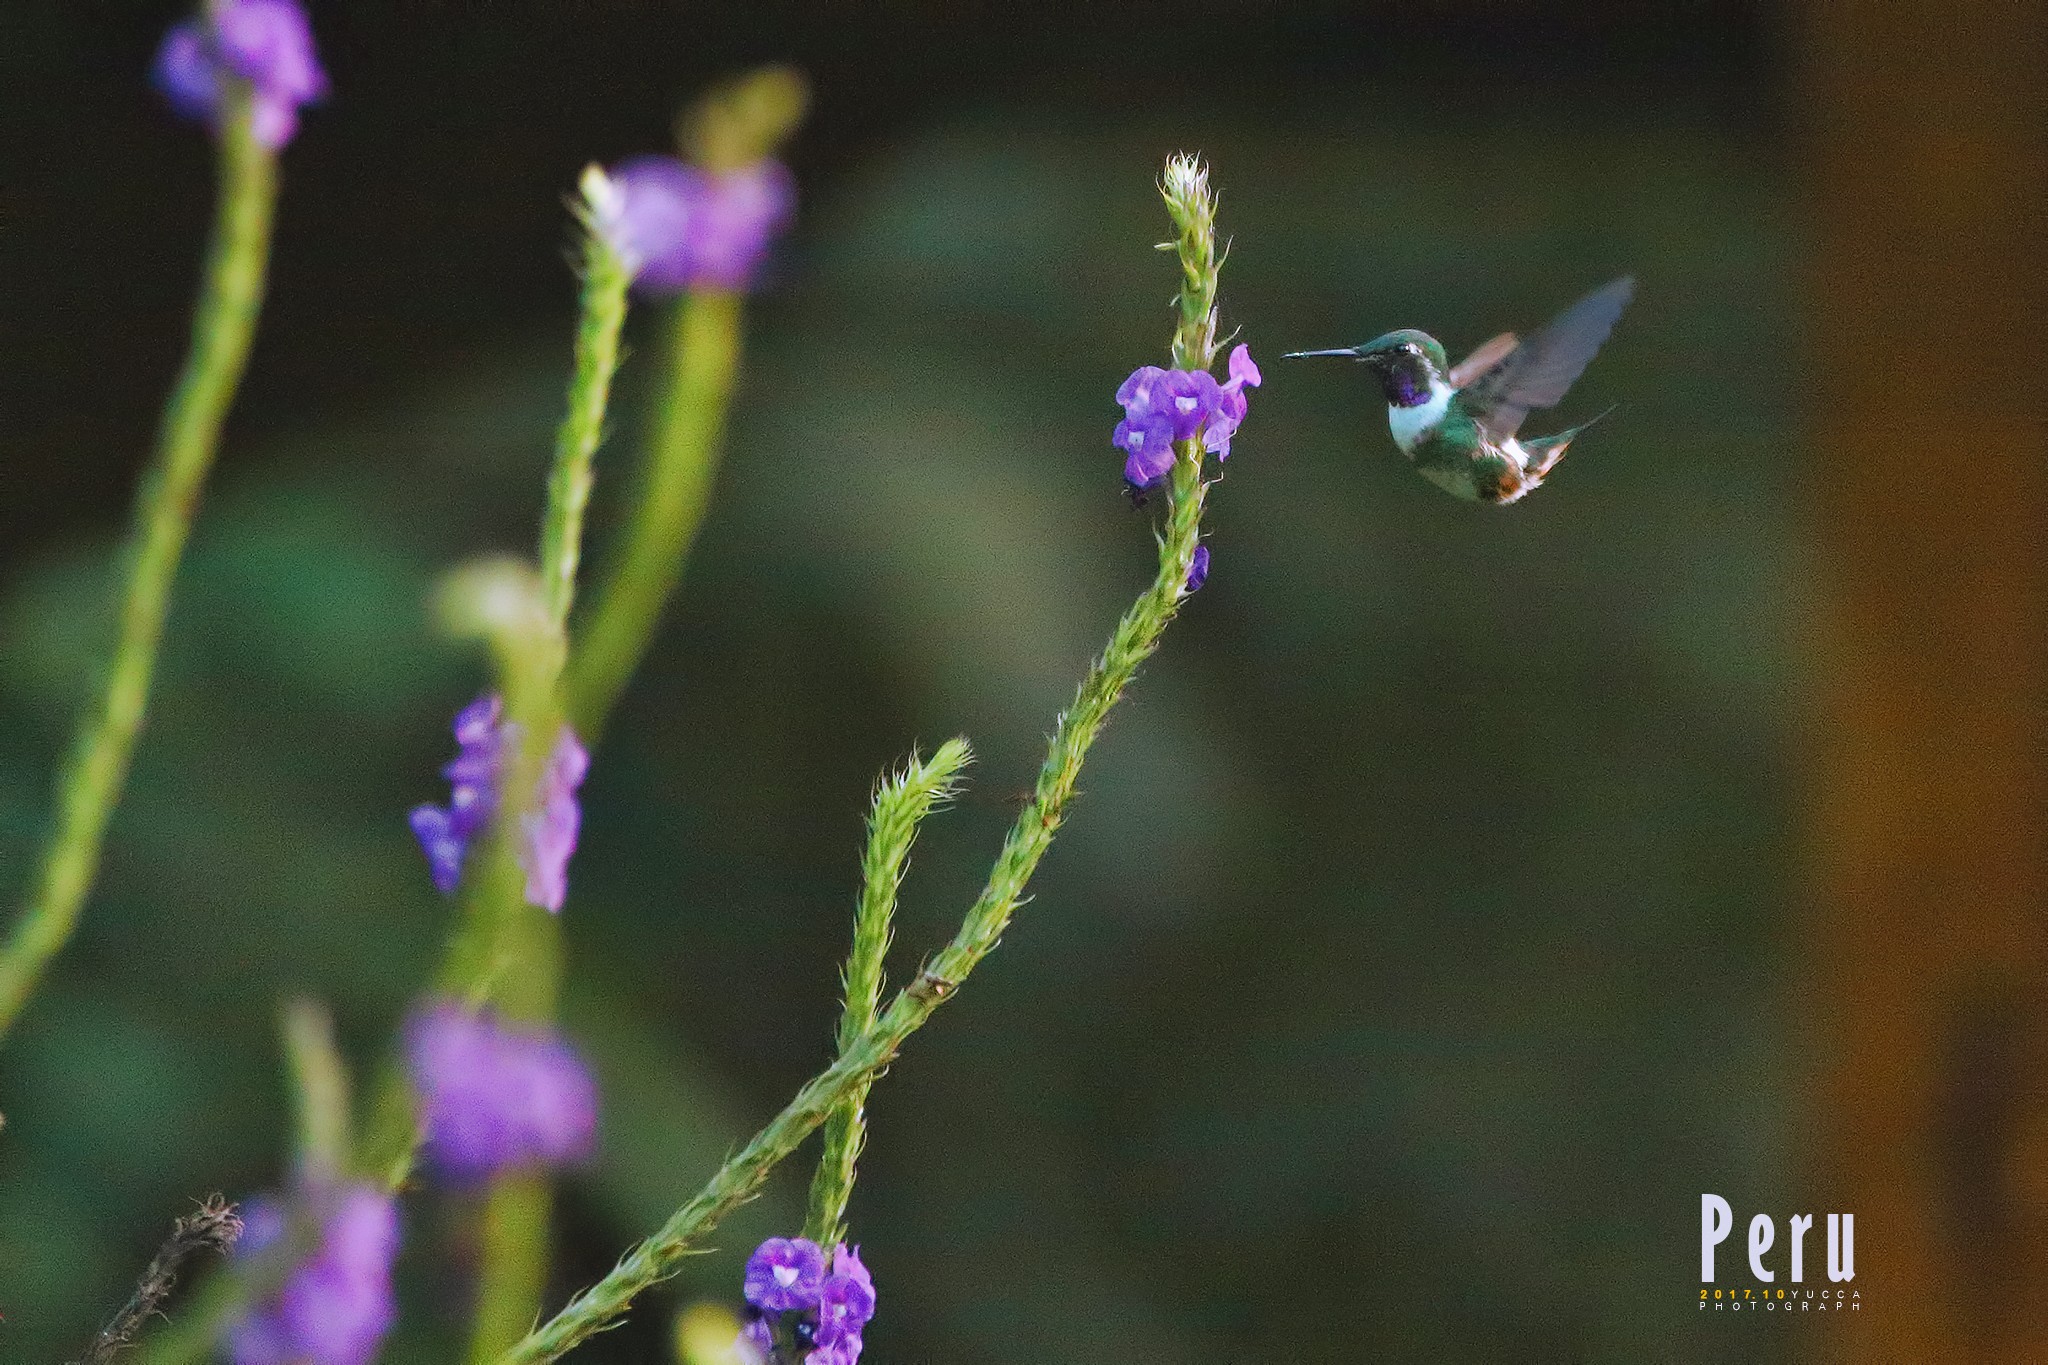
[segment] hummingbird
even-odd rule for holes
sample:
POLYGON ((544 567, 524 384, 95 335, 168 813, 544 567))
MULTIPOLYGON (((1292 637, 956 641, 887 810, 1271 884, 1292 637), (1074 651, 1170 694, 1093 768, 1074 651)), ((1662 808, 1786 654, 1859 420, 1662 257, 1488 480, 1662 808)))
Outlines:
POLYGON ((1352 358, 1370 368, 1388 402, 1388 423, 1396 444, 1425 478, 1460 499, 1495 504, 1513 503, 1540 485, 1579 434, 1607 413, 1548 437, 1521 439, 1516 434, 1528 411, 1558 404, 1604 342, 1633 293, 1634 279, 1625 275, 1584 296, 1524 342, 1512 332, 1500 333, 1452 367, 1441 344, 1425 332, 1402 328, 1355 347, 1290 353, 1286 358, 1352 358))

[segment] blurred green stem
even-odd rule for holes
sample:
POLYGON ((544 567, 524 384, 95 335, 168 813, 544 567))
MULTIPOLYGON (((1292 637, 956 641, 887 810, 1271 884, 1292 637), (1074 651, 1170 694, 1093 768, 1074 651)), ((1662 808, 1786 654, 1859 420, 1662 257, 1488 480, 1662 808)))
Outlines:
POLYGON ((679 583, 687 556, 703 520, 713 482, 742 340, 742 299, 738 293, 702 289, 685 296, 676 307, 667 381, 643 479, 623 545, 576 644, 565 687, 569 715, 580 733, 594 748, 610 712, 649 647, 667 603, 679 583))
POLYGON ((51 960, 72 934, 97 872, 106 828, 121 794, 144 715, 174 579, 227 412, 243 375, 261 305, 277 187, 275 156, 252 136, 246 91, 236 91, 235 108, 219 134, 219 181, 215 221, 187 360, 164 411, 157 447, 139 495, 127 554, 117 639, 101 695, 82 723, 58 787, 58 811, 36 882, 0 955, 0 1038, 5 1036, 51 960))
MULTIPOLYGON (((972 756, 964 738, 943 744, 927 762, 914 753, 901 771, 884 780, 874 799, 863 858, 863 887, 856 911, 853 941, 844 973, 845 1001, 836 1038, 841 1051, 854 1047, 875 1023, 884 984, 884 965, 901 881, 921 821, 953 792, 956 776, 972 756)), ((863 1106, 869 1086, 862 1081, 839 1103, 826 1121, 819 1163, 811 1187, 804 1236, 826 1248, 844 1239, 844 1216, 855 1180, 857 1159, 865 1138, 863 1106)))
POLYGON ((529 1332, 538 1317, 537 1309, 544 1286, 553 1194, 547 1178, 538 1173, 503 1174, 492 1182, 483 1207, 480 1242, 481 1261, 468 1357, 472 1365, 487 1365, 529 1332))
MULTIPOLYGON (((1202 438, 1200 434, 1178 444, 1154 581, 1120 619, 1102 656, 1091 666, 1070 708, 1061 715, 1033 792, 1006 838, 988 881, 955 934, 869 1028, 718 1171, 705 1187, 652 1236, 628 1250, 614 1269, 500 1357, 499 1365, 533 1365, 556 1360, 625 1313, 635 1295, 673 1274, 680 1259, 730 1211, 753 1196, 772 1169, 892 1061, 903 1043, 998 944, 1033 874, 1065 816, 1086 754, 1139 666, 1153 653, 1186 593, 1186 580, 1199 539, 1204 487, 1201 475, 1202 438)), ((1204 168, 1191 157, 1170 160, 1161 189, 1176 226, 1183 280, 1173 352, 1176 364, 1206 367, 1213 362, 1217 265, 1214 249, 1213 205, 1204 168)))
MULTIPOLYGON (((541 669, 530 706, 545 727, 521 733, 554 736, 562 724, 559 686, 568 615, 574 600, 584 521, 611 388, 619 361, 619 342, 632 272, 599 231, 586 227, 584 283, 567 411, 559 430, 540 542, 541 592, 557 651, 541 669)), ((550 1244, 552 1192, 544 1174, 514 1173, 495 1177, 486 1196, 470 1359, 487 1362, 522 1336, 537 1318, 550 1244)), ((551 1021, 555 1012, 561 968, 560 936, 554 915, 529 907, 516 866, 478 884, 492 898, 483 911, 494 966, 478 985, 494 980, 493 996, 500 1012, 512 1020, 551 1021)), ((497 843, 511 843, 521 821, 507 813, 497 843)), ((540 750, 531 774, 536 788, 552 745, 540 750)))
POLYGON ((331 1016, 320 1004, 304 998, 291 1001, 283 1012, 282 1029, 298 1123, 298 1152, 302 1173, 312 1184, 330 1181, 347 1169, 350 1133, 348 1073, 334 1041, 331 1016))

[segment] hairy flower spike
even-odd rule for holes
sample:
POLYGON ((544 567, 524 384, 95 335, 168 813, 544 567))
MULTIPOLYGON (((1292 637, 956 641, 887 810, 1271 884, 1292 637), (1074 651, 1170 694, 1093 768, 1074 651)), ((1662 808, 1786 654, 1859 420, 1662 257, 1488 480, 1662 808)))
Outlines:
MULTIPOLYGON (((312 1255, 298 1265, 274 1297, 258 1305, 229 1331, 228 1346, 234 1365, 369 1365, 397 1316, 390 1270, 400 1242, 397 1212, 393 1197, 371 1185, 357 1185, 302 1190, 300 1200, 321 1226, 320 1240, 312 1255)), ((238 1261, 279 1243, 287 1231, 286 1207, 274 1198, 260 1197, 244 1205, 244 1234, 234 1253, 238 1261)))
POLYGON ((247 81, 251 92, 253 133, 261 144, 273 150, 281 148, 296 134, 299 107, 325 97, 329 80, 319 63, 308 18, 296 0, 229 0, 206 16, 174 24, 161 43, 152 67, 153 81, 178 113, 218 126, 224 112, 228 80, 247 81))
POLYGON ((575 1050, 546 1026, 519 1027, 502 1021, 489 1010, 474 1012, 446 1001, 434 1003, 414 1016, 406 1030, 406 1061, 411 1082, 420 1099, 427 1157, 437 1170, 458 1183, 477 1183, 506 1170, 561 1165, 588 1157, 596 1136, 597 1089, 590 1072, 575 1050))
POLYGON ((1207 166, 1197 156, 1181 152, 1168 159, 1160 184, 1160 192, 1178 233, 1173 246, 1182 265, 1183 279, 1178 301, 1181 322, 1175 337, 1173 358, 1178 369, 1207 370, 1214 360, 1218 279, 1214 223, 1215 199, 1209 187, 1207 166))

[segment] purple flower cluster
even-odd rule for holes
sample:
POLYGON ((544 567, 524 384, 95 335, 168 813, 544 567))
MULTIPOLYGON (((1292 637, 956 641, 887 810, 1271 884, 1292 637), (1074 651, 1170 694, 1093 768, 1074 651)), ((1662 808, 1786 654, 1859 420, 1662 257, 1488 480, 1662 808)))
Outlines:
POLYGON ((786 226, 795 205, 794 179, 782 164, 766 158, 736 170, 713 173, 665 156, 644 156, 627 161, 611 171, 593 204, 594 227, 633 270, 636 283, 645 289, 666 292, 694 289, 740 290, 750 285, 774 237, 786 226))
POLYGON ((275 151, 296 135, 299 107, 325 97, 329 81, 318 60, 309 21, 297 0, 229 0, 210 15, 178 22, 166 32, 152 67, 152 80, 179 114, 219 126, 228 80, 246 80, 252 90, 253 134, 261 144, 275 151))
MULTIPOLYGON (((380 1189, 360 1184, 304 1191, 309 1206, 323 1213, 320 1245, 292 1273, 275 1296, 258 1305, 231 1329, 227 1342, 234 1365, 369 1365, 396 1317, 391 1270, 400 1242, 396 1202, 380 1189)), ((237 1258, 252 1256, 279 1242, 287 1228, 286 1206, 273 1197, 257 1197, 244 1204, 244 1233, 234 1252, 237 1258)))
POLYGON ((1166 370, 1156 366, 1139 367, 1117 390, 1116 399, 1125 409, 1125 419, 1116 426, 1112 443, 1126 452, 1125 481, 1135 490, 1159 483, 1173 467, 1173 443, 1203 433, 1204 448, 1222 460, 1229 458, 1231 440, 1249 410, 1245 388, 1259 386, 1263 377, 1245 345, 1237 345, 1228 356, 1229 380, 1219 384, 1208 371, 1166 370))
POLYGON ((743 1345, 762 1362, 802 1361, 803 1365, 855 1365, 861 1353, 864 1327, 874 1314, 876 1301, 872 1278, 854 1249, 840 1243, 828 1258, 817 1244, 805 1238, 772 1238, 762 1243, 746 1264, 744 1290, 751 1314, 741 1338, 743 1345))
POLYGON ((491 1011, 472 1012, 452 1002, 438 1002, 415 1015, 406 1028, 406 1065, 421 1104, 426 1156, 442 1174, 459 1183, 478 1183, 503 1170, 562 1164, 587 1157, 595 1139, 597 1100, 595 1081, 577 1053, 553 1031, 541 1026, 523 1028, 499 1021, 491 1011))
MULTIPOLYGON (((491 827, 500 807, 503 767, 517 730, 503 721, 502 700, 494 694, 476 699, 457 714, 453 726, 459 754, 443 770, 452 787, 447 807, 425 804, 414 809, 408 817, 437 889, 448 895, 457 888, 470 847, 491 827)), ((525 895, 529 903, 558 913, 567 895, 567 868, 580 834, 580 808, 576 794, 589 769, 588 752, 571 730, 564 726, 541 776, 535 807, 522 821, 518 858, 526 877, 525 895)))

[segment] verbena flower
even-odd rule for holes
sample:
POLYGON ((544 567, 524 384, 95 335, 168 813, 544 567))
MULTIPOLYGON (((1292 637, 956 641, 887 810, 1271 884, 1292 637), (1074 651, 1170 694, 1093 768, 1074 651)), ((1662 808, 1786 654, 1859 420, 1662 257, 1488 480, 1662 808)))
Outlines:
POLYGON ((1207 544, 1197 546, 1193 554, 1185 584, 1185 592, 1194 593, 1202 588, 1208 576, 1210 561, 1210 551, 1207 544))
POLYGON ((787 224, 795 203, 795 183, 785 167, 767 158, 730 172, 711 173, 666 156, 646 156, 626 161, 609 173, 610 190, 594 205, 593 226, 627 262, 639 286, 648 290, 743 289, 750 285, 776 234, 787 224))
POLYGON ((838 1244, 828 1260, 821 1248, 807 1239, 772 1238, 762 1244, 748 1260, 744 1292, 754 1315, 740 1334, 739 1347, 747 1355, 761 1362, 803 1361, 803 1365, 856 1365, 863 1348, 862 1333, 875 1311, 875 1286, 856 1249, 838 1244))
POLYGON ((588 751, 565 725, 542 773, 535 809, 523 818, 519 862, 526 875, 525 895, 529 903, 558 913, 566 899, 568 866, 580 834, 580 807, 576 793, 587 774, 589 765, 588 751))
POLYGON ((861 1335, 866 1324, 874 1315, 876 1298, 871 1277, 859 1258, 857 1250, 842 1244, 834 1249, 830 1271, 822 1285, 814 1340, 818 1346, 826 1349, 851 1347, 847 1360, 857 1359, 861 1348, 861 1335))
POLYGON ((1232 437, 1242 422, 1249 406, 1243 389, 1260 384, 1261 376, 1246 347, 1239 344, 1229 356, 1229 381, 1220 384, 1207 371, 1170 370, 1147 365, 1133 371, 1115 395, 1126 415, 1113 432, 1113 444, 1126 452, 1125 480, 1134 489, 1143 489, 1160 481, 1171 470, 1174 457, 1172 443, 1204 432, 1204 449, 1226 460, 1232 437))
POLYGON ((180 114, 219 126, 228 79, 246 80, 252 90, 252 129, 259 142, 274 150, 286 145, 296 133, 299 108, 326 96, 329 80, 319 63, 310 24, 297 0, 230 0, 211 15, 180 21, 168 30, 153 63, 152 80, 180 114))
POLYGON ((450 802, 446 808, 425 804, 411 811, 409 821, 428 863, 433 882, 441 894, 451 894, 458 885, 469 847, 490 825, 496 814, 503 756, 501 699, 494 694, 478 698, 457 713, 452 726, 459 754, 442 770, 451 784, 450 802))
POLYGON ((545 1026, 520 1027, 500 1020, 489 1010, 472 1012, 453 1002, 438 1002, 415 1014, 406 1029, 406 1060, 411 1082, 420 1099, 427 1159, 445 1176, 462 1183, 478 1182, 507 1169, 553 1166, 582 1159, 591 1152, 596 1132, 597 1091, 593 1077, 575 1050, 545 1026))
POLYGON ((824 1254, 815 1243, 803 1238, 770 1238, 762 1243, 750 1257, 745 1269, 744 1294, 748 1303, 765 1311, 809 1311, 817 1306, 824 1275, 824 1254))
MULTIPOLYGON (((487 694, 459 711, 453 725, 459 753, 443 770, 452 787, 448 806, 422 805, 412 810, 407 818, 426 859, 435 885, 445 895, 455 891, 470 850, 492 825, 500 808, 503 771, 509 746, 515 742, 515 729, 504 722, 501 698, 487 694)), ((567 868, 580 834, 580 807, 576 794, 590 766, 587 751, 568 726, 564 726, 543 770, 532 810, 523 817, 517 858, 526 875, 525 896, 529 903, 556 913, 566 898, 567 868)))
MULTIPOLYGON (((320 1240, 312 1254, 294 1269, 276 1294, 256 1306, 228 1332, 228 1348, 235 1365, 369 1365, 397 1316, 390 1270, 400 1242, 396 1204, 387 1193, 365 1184, 304 1190, 301 1197, 323 1218, 320 1240)), ((273 1197, 257 1197, 244 1205, 244 1233, 234 1252, 238 1259, 253 1256, 283 1239, 287 1224, 286 1206, 273 1197)))

